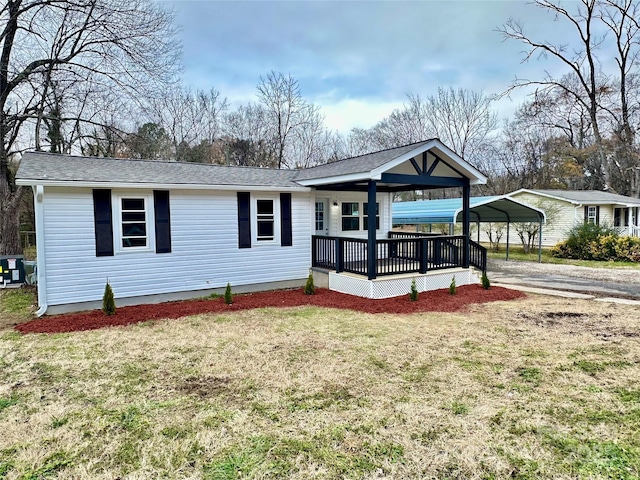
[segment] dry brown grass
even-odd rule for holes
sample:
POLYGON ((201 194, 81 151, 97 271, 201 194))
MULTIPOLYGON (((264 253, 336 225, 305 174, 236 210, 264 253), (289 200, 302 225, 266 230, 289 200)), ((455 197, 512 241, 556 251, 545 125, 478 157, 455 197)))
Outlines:
POLYGON ((72 478, 76 479, 213 478, 637 478, 640 473, 640 331, 638 307, 532 296, 524 300, 478 306, 466 314, 371 315, 310 307, 256 310, 222 315, 205 315, 81 333, 23 336, 6 329, 0 335, 0 478, 72 478))

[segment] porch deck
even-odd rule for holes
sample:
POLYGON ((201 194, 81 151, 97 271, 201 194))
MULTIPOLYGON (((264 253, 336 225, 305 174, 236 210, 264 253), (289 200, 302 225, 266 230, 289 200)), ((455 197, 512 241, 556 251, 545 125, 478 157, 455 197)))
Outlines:
POLYGON ((369 272, 367 240, 346 237, 312 236, 312 267, 335 271, 336 273, 347 272, 373 279, 382 276, 417 273, 421 274, 444 269, 474 267, 482 271, 486 271, 486 249, 473 241, 469 241, 469 259, 465 261, 465 236, 450 236, 390 231, 387 239, 377 239, 375 247, 376 259, 374 272, 369 272))
POLYGON ((462 236, 449 236, 391 231, 386 239, 377 239, 375 246, 376 261, 368 262, 368 240, 342 237, 312 236, 312 266, 317 274, 324 277, 321 283, 333 290, 364 297, 377 299, 393 297, 408 293, 414 280, 418 292, 447 288, 454 277, 457 285, 465 285, 478 282, 477 275, 470 266, 485 272, 486 266, 486 249, 477 243, 469 241, 469 259, 465 258, 466 238, 462 236), (376 267, 374 272, 368 271, 371 263, 376 267))

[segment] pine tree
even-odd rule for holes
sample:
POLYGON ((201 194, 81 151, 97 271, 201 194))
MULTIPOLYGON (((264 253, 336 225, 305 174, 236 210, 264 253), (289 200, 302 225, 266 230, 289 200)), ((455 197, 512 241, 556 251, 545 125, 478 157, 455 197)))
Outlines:
POLYGON ((224 300, 226 304, 231 305, 233 302, 233 297, 230 283, 228 283, 224 294, 224 300))
POLYGON ((113 291, 108 281, 105 286, 105 290, 103 296, 103 303, 102 310, 104 314, 110 316, 116 314, 116 306, 113 291))
POLYGON ((315 293, 315 287, 312 273, 310 272, 304 288, 304 293, 307 295, 314 295, 315 293))
POLYGON ((410 291, 409 296, 411 301, 414 302, 418 300, 419 293, 418 292, 415 279, 416 278, 412 279, 410 291))

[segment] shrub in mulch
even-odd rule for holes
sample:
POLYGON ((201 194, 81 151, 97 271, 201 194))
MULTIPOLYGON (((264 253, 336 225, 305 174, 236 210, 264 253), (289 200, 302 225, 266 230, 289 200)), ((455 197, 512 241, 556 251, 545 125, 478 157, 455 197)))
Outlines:
POLYGON ((494 286, 489 290, 485 290, 479 285, 468 285, 457 288, 457 295, 453 296, 449 295, 448 289, 424 292, 417 301, 413 302, 404 295, 392 298, 376 300, 368 299, 317 288, 314 295, 305 295, 304 288, 282 291, 270 291, 235 295, 233 304, 229 305, 225 303, 223 298, 209 299, 201 299, 120 307, 114 315, 106 317, 101 310, 97 310, 38 318, 18 325, 14 328, 23 333, 56 333, 89 330, 112 326, 122 326, 149 320, 164 319, 171 319, 203 313, 218 313, 268 307, 292 307, 305 305, 353 310, 368 313, 395 313, 406 314, 422 312, 455 312, 464 310, 468 305, 498 301, 512 300, 525 296, 522 292, 494 286))

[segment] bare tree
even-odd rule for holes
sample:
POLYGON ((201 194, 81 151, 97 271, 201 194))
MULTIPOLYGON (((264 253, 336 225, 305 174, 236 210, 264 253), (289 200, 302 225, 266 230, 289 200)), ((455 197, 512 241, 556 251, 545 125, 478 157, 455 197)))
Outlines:
POLYGON ((481 151, 484 145, 498 126, 497 115, 491 108, 493 99, 481 93, 462 89, 455 90, 439 88, 437 94, 429 96, 424 99, 418 95, 408 95, 408 102, 400 109, 393 111, 390 115, 368 130, 356 129, 352 130, 350 139, 358 153, 362 153, 399 146, 437 137, 459 154, 472 161, 478 157, 477 153, 481 151))
MULTIPOLYGON (((60 78, 79 83, 90 82, 102 91, 117 91, 119 95, 137 99, 153 94, 172 79, 179 53, 173 25, 173 15, 158 3, 146 0, 5 0, 0 9, 0 254, 15 253, 20 250, 18 218, 22 188, 16 187, 9 161, 12 154, 33 146, 35 125, 52 111, 42 112, 51 88, 50 80, 60 78)), ((75 122, 93 122, 94 109, 85 118, 83 113, 73 112, 75 122)), ((62 107, 52 117, 59 125, 73 120, 66 117, 62 107)), ((64 106, 64 101, 56 101, 57 107, 64 106)), ((57 128, 50 118, 49 128, 57 128)))
POLYGON ((208 91, 198 90, 194 92, 187 88, 182 87, 168 90, 159 98, 151 100, 151 115, 157 123, 165 128, 171 140, 173 147, 173 151, 169 159, 184 161, 202 160, 211 163, 212 159, 210 155, 194 155, 193 149, 200 149, 207 145, 211 146, 221 134, 222 115, 228 107, 227 99, 221 96, 220 92, 213 88, 208 91))
POLYGON ((553 117, 558 117, 557 113, 545 114, 541 112, 564 110, 561 114, 567 122, 553 125, 566 133, 570 130, 583 136, 578 147, 586 151, 585 174, 593 177, 592 186, 640 196, 640 157, 635 140, 634 116, 640 108, 636 99, 640 93, 638 78, 640 74, 640 26, 638 22, 640 7, 638 0, 580 0, 576 9, 566 9, 559 1, 534 0, 534 4, 553 15, 554 20, 574 34, 574 41, 567 45, 532 38, 517 21, 511 19, 498 30, 508 39, 519 41, 527 47, 524 63, 535 57, 550 58, 565 67, 565 73, 558 77, 545 73, 541 79, 533 80, 517 78, 506 93, 523 86, 536 87, 535 95, 536 101, 542 100, 540 112, 541 122, 553 117), (617 72, 610 69, 607 64, 611 50, 617 66, 617 72), (573 115, 566 116, 569 109, 573 115))
POLYGON ((216 163, 223 163, 248 166, 268 167, 272 168, 277 167, 277 158, 275 146, 271 142, 273 136, 269 129, 268 114, 262 105, 250 103, 246 105, 242 105, 235 110, 225 115, 223 119, 223 130, 225 134, 221 140, 222 146, 221 157, 216 163))
POLYGON ((276 156, 276 168, 295 167, 295 159, 286 158, 287 148, 293 135, 301 129, 306 128, 308 122, 318 108, 304 101, 298 82, 292 76, 272 71, 265 77, 261 77, 257 87, 259 101, 263 107, 266 114, 266 119, 269 123, 276 156))

